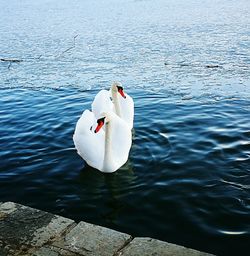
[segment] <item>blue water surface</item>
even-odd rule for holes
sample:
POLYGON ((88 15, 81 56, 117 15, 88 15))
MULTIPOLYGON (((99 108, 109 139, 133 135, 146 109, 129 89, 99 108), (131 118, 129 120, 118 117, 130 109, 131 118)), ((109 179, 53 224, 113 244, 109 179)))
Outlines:
POLYGON ((7 2, 0 0, 0 147, 0 201, 13 201, 80 221, 86 221, 108 227, 137 236, 147 236, 220 255, 244 255, 250 248, 250 69, 250 2, 246 0, 205 0, 201 2, 190 0, 131 0, 57 1, 53 0, 35 1, 28 0, 7 2), (128 161, 121 169, 112 174, 104 174, 90 167, 77 155, 72 138, 76 122, 84 110, 90 108, 93 98, 100 89, 108 89, 114 79, 122 82, 126 91, 133 97, 135 104, 135 116, 133 142, 128 161), (14 59, 20 62, 11 62, 7 59, 14 59))

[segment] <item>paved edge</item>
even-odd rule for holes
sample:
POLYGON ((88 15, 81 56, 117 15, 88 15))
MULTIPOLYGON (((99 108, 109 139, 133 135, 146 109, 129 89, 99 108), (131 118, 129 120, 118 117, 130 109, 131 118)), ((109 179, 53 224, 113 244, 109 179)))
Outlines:
POLYGON ((174 244, 146 237, 136 237, 134 238, 130 235, 100 226, 81 221, 77 223, 70 219, 11 202, 0 202, 0 256, 7 256, 11 255, 16 256, 81 256, 107 256, 111 255, 116 256, 138 256, 136 255, 153 256, 159 255, 168 256, 207 256, 212 254, 206 253, 174 244))

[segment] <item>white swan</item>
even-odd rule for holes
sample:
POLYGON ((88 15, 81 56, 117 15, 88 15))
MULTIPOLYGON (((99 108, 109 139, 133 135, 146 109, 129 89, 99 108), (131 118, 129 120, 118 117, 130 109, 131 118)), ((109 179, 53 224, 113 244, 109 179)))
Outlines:
POLYGON ((97 120, 92 112, 88 110, 85 110, 76 125, 75 131, 73 136, 73 140, 78 153, 89 165, 103 172, 110 173, 115 171, 125 164, 128 158, 129 151, 131 147, 132 140, 131 135, 131 131, 126 123, 120 118, 115 114, 111 112, 102 113, 100 118, 97 120))
POLYGON ((111 111, 115 113, 127 123, 131 129, 133 128, 134 112, 134 104, 133 100, 129 95, 124 92, 122 85, 118 82, 114 82, 111 87, 112 88, 108 91, 106 90, 102 90, 96 95, 92 104, 92 110, 98 119, 100 115, 103 111, 107 112, 106 111, 110 112, 111 111))

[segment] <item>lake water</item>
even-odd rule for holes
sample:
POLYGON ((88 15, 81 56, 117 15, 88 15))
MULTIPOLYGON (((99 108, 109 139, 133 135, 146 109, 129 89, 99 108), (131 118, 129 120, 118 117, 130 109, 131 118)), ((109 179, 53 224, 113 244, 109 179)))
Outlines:
POLYGON ((78 221, 82 220, 112 228, 138 236, 148 236, 220 255, 245 255, 244 251, 250 250, 250 28, 250 0, 206 0, 200 1, 168 0, 128 0, 58 1, 54 0, 34 1, 29 0, 8 2, 0 0, 0 58, 22 60, 17 62, 0 61, 0 147, 0 201, 13 201, 58 214, 78 221), (84 109, 88 109, 96 93, 101 89, 108 88, 114 79, 122 82, 126 91, 134 98, 135 106, 134 139, 128 162, 114 174, 104 174, 87 166, 74 149, 72 137, 76 123, 84 109))

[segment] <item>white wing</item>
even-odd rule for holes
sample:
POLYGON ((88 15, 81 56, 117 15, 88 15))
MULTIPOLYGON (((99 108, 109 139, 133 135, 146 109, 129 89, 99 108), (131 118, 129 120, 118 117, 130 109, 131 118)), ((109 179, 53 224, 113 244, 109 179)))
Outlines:
POLYGON ((125 94, 127 98, 119 97, 120 107, 121 107, 122 119, 127 123, 131 130, 133 128, 134 114, 134 103, 132 98, 127 94, 125 94))
POLYGON ((85 110, 80 118, 77 123, 73 137, 73 140, 78 153, 89 165, 95 168, 100 170, 103 166, 104 154, 104 149, 105 135, 103 130, 101 130, 97 133, 94 133, 95 127, 96 129, 97 123, 94 115, 90 110, 85 110))
POLYGON ((112 143, 111 141, 112 153, 112 158, 117 169, 119 168, 127 162, 129 153, 131 147, 132 141, 131 130, 125 121, 118 117, 117 115, 113 114, 112 122, 113 124, 111 133, 112 143))
POLYGON ((92 110, 95 115, 96 118, 98 119, 103 112, 112 112, 114 111, 114 107, 112 102, 111 99, 111 95, 109 91, 105 90, 101 90, 95 97, 92 103, 92 110))

